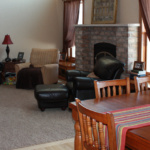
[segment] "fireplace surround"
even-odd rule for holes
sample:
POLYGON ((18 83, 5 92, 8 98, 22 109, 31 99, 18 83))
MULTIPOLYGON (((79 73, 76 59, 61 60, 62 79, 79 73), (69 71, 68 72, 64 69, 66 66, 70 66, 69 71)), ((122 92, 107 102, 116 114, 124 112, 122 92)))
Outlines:
POLYGON ((138 32, 139 24, 103 24, 97 25, 91 24, 93 25, 75 25, 75 31, 76 59, 76 69, 79 70, 88 71, 92 72, 94 67, 94 45, 97 43, 108 43, 112 44, 116 46, 116 58, 126 64, 125 67, 125 74, 128 74, 131 69, 133 68, 133 64, 138 58, 138 32))

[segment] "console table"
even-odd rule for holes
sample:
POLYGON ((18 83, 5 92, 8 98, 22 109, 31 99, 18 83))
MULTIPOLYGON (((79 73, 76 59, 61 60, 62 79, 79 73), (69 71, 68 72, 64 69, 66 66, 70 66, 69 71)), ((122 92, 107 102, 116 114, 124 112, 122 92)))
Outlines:
POLYGON ((65 80, 66 80, 66 71, 69 70, 74 70, 75 68, 75 63, 63 61, 60 61, 59 64, 59 78, 65 80))

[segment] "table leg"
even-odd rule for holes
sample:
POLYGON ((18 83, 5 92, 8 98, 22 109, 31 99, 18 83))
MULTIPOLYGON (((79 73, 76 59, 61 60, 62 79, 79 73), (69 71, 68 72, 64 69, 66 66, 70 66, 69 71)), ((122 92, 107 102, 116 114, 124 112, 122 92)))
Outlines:
POLYGON ((76 110, 72 110, 72 116, 75 122, 75 127, 74 125, 75 131, 75 135, 74 148, 75 150, 85 150, 84 146, 83 149, 82 149, 82 145, 81 141, 82 143, 81 136, 81 132, 79 123, 78 114, 76 110))

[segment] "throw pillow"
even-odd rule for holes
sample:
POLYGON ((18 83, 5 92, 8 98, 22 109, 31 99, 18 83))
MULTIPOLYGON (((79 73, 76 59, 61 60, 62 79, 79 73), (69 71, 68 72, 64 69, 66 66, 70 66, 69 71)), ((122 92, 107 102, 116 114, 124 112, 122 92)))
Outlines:
POLYGON ((95 72, 91 72, 91 73, 87 75, 87 77, 92 78, 100 78, 93 73, 95 72))

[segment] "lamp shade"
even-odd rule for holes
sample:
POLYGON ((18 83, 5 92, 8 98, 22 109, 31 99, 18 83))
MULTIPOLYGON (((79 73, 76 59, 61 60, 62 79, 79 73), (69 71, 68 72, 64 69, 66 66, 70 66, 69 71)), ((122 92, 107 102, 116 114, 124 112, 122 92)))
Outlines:
POLYGON ((5 35, 4 42, 3 40, 2 44, 13 44, 13 42, 11 40, 10 35, 5 35))

